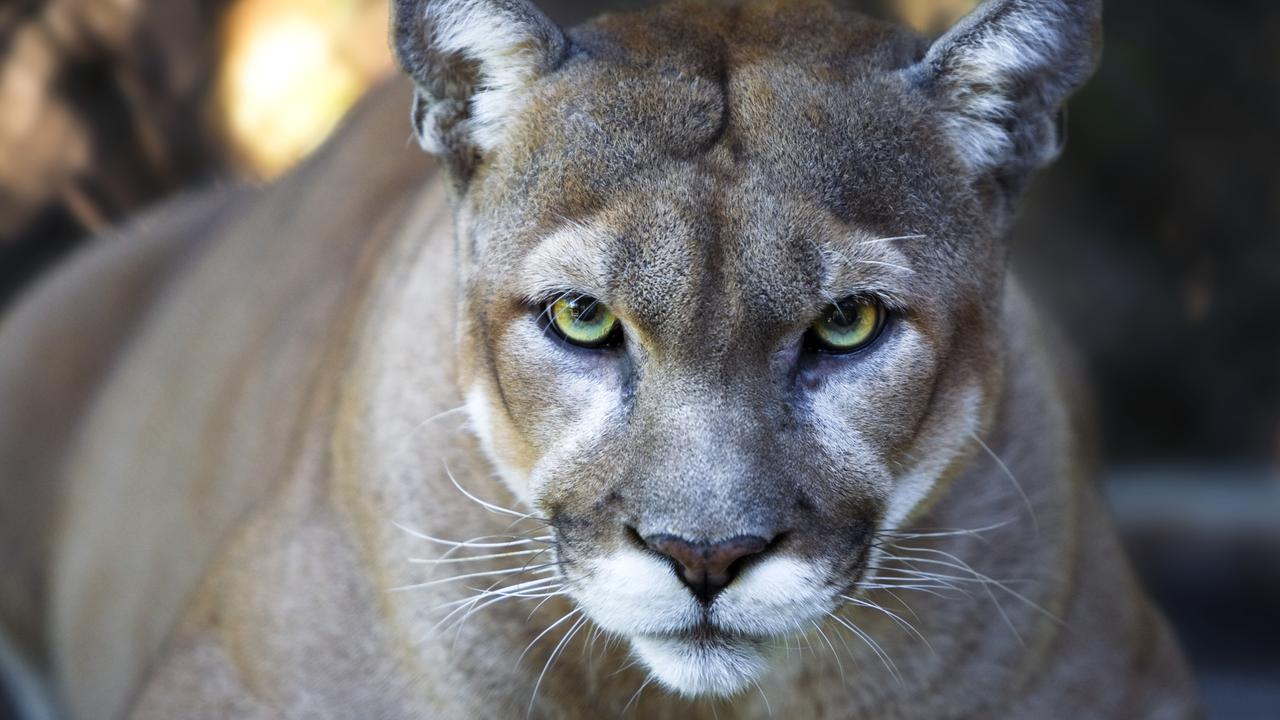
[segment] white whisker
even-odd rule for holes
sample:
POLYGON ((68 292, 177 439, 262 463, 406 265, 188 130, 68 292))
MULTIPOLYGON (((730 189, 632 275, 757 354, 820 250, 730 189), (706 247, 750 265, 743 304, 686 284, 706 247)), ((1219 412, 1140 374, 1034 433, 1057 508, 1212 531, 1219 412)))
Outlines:
POLYGON ((650 685, 653 681, 653 677, 651 676, 642 682, 635 692, 624 706, 620 714, 625 715, 631 705, 635 704, 644 689, 650 685))
MULTIPOLYGON (((433 626, 433 630, 443 627, 450 627, 449 622, 456 614, 463 613, 452 623, 456 626, 455 643, 460 635, 465 624, 470 617, 491 606, 500 602, 518 596, 502 594, 491 589, 498 584, 494 583, 487 592, 471 596, 447 605, 457 604, 460 606, 453 610, 433 626)), ((548 578, 544 580, 553 582, 559 578, 548 578)), ((551 585, 545 589, 550 590, 551 585)), ((559 588, 559 584, 553 587, 559 588)))
POLYGON ((835 659, 842 678, 842 683, 847 684, 847 679, 842 661, 839 654, 827 635, 822 629, 820 624, 815 620, 810 620, 811 623, 831 650, 832 655, 835 659))
POLYGON ((548 670, 567 644, 576 634, 588 619, 584 616, 575 621, 553 650, 545 664, 535 684, 527 711, 527 715, 531 715, 536 698, 542 682, 548 670))
POLYGON ((535 550, 525 550, 477 556, 452 558, 406 558, 407 562, 415 564, 426 564, 430 565, 463 563, 518 556, 542 554, 547 551, 547 548, 535 550))
POLYGON ((392 522, 396 527, 416 538, 452 547, 467 548, 499 548, 512 547, 537 543, 550 543, 554 539, 550 536, 529 537, 514 535, 490 535, 482 536, 466 541, 456 541, 438 538, 410 528, 392 520, 392 522), (479 540, 497 539, 495 538, 511 538, 511 540, 502 542, 475 542, 479 540))
POLYGON ((1020 582, 1016 580, 1001 581, 994 579, 974 569, 967 563, 953 554, 940 550, 929 548, 918 548, 919 552, 928 552, 948 558, 951 562, 922 558, 896 558, 905 561, 939 565, 956 569, 969 573, 983 585, 991 585, 1004 591, 1060 625, 1065 625, 1062 620, 1021 593, 1008 586, 1007 582, 1020 582))
POLYGON ((969 529, 941 530, 925 530, 918 532, 892 532, 878 533, 878 538, 889 539, 900 539, 909 540, 939 538, 958 536, 970 536, 989 543, 989 538, 984 538, 982 534, 1006 527, 1014 521, 1008 520, 1002 522, 982 527, 969 529))
POLYGON ((499 514, 515 517, 519 519, 531 519, 545 523, 545 520, 528 513, 521 513, 511 509, 503 507, 481 499, 464 488, 456 479, 448 465, 447 461, 442 460, 447 475, 454 487, 466 497, 489 511, 499 514))
POLYGON ((754 684, 760 695, 765 705, 767 713, 771 718, 774 715, 769 701, 766 694, 763 689, 755 678, 750 681, 754 684))
POLYGON ((928 239, 928 236, 923 234, 912 234, 908 235, 871 239, 859 242, 858 245, 867 245, 912 240, 921 240, 928 239))
POLYGON ((840 596, 845 600, 855 605, 878 611, 889 617, 905 631, 916 636, 933 654, 933 647, 923 635, 914 626, 899 615, 876 603, 861 599, 848 596, 840 596))
POLYGON ((889 560, 896 560, 911 565, 915 563, 940 566, 968 573, 971 577, 944 576, 919 570, 908 570, 904 572, 914 573, 922 577, 931 577, 946 578, 947 581, 972 583, 980 586, 1018 642, 1025 645, 1023 637, 991 588, 995 587, 1007 593, 1048 618, 1065 627, 1063 621, 1024 595, 1008 586, 1006 582, 996 580, 976 570, 966 562, 953 554, 932 548, 914 548, 917 552, 934 554, 948 559, 944 560, 914 556, 908 557, 889 556, 889 560))
POLYGON ((436 421, 465 411, 467 406, 463 405, 443 411, 431 416, 417 424, 405 434, 404 438, 396 443, 403 448, 407 448, 410 440, 429 424, 436 421))
POLYGON ((877 642, 853 623, 844 619, 833 613, 828 613, 828 616, 835 620, 838 624, 850 631, 865 643, 881 661, 890 674, 898 683, 902 684, 903 680, 891 658, 886 654, 877 642))
POLYGON ((511 568, 499 570, 477 572, 443 578, 426 582, 400 586, 388 589, 388 592, 399 592, 430 587, 450 582, 479 577, 502 576, 525 573, 537 574, 539 573, 554 572, 555 563, 548 563, 535 566, 529 569, 519 568, 511 568))
POLYGON ((872 265, 885 267, 909 274, 914 274, 915 271, 910 268, 892 263, 881 261, 862 259, 851 260, 853 263, 872 265))
POLYGON ((514 664, 518 665, 523 658, 534 646, 541 639, 555 628, 567 620, 581 612, 582 611, 577 608, 571 610, 546 628, 541 632, 531 641, 517 658, 514 664))
POLYGON ((1003 474, 1008 478, 1019 495, 1032 521, 1034 530, 1038 533, 1040 529, 1039 523, 1033 506, 1022 486, 1006 464, 975 432, 969 433, 976 442, 996 464, 1003 474))
POLYGON ((897 591, 916 591, 942 598, 946 601, 947 596, 939 591, 947 591, 967 594, 963 588, 958 588, 954 585, 931 582, 924 582, 924 580, 901 580, 891 579, 886 582, 874 582, 870 581, 861 583, 860 587, 873 591, 893 589, 897 591))
POLYGON ((540 590, 549 584, 561 582, 558 577, 548 577, 501 587, 496 583, 485 589, 467 588, 477 590, 477 594, 460 599, 451 601, 435 606, 432 610, 438 610, 474 602, 485 597, 500 595, 514 597, 518 593, 530 590, 540 590))

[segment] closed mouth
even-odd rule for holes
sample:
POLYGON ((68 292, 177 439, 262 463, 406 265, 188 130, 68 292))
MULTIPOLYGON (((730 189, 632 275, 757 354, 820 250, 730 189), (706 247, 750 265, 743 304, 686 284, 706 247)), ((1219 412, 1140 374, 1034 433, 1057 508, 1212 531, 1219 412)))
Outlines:
POLYGON ((695 626, 685 630, 669 633, 647 635, 650 639, 666 641, 673 641, 695 645, 762 645, 768 642, 773 638, 766 636, 732 631, 717 627, 710 622, 709 618, 705 617, 702 621, 695 626))

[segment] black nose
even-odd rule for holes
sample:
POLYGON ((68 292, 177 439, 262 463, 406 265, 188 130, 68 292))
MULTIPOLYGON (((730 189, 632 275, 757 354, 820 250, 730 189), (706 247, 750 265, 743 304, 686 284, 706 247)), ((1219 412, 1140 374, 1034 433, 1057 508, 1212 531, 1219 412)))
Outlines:
POLYGON ((731 583, 740 569, 744 558, 761 553, 768 548, 770 542, 761 537, 745 535, 714 543, 694 543, 672 535, 653 535, 643 539, 650 549, 674 560, 678 567, 680 578, 703 603, 709 603, 718 593, 731 583))

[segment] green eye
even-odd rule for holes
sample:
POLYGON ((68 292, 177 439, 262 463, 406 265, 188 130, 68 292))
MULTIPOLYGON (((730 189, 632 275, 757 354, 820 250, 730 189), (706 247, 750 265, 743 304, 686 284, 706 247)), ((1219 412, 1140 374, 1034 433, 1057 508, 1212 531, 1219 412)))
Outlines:
POLYGON ((606 305, 591 297, 579 295, 580 296, 563 296, 551 303, 547 310, 550 317, 550 324, 558 334, 570 343, 588 348, 600 348, 614 343, 620 336, 620 323, 617 317, 606 305))
POLYGON ((863 299, 849 299, 825 308, 819 318, 810 328, 806 336, 806 343, 811 349, 838 354, 852 353, 865 348, 877 339, 885 324, 886 312, 880 303, 863 299))

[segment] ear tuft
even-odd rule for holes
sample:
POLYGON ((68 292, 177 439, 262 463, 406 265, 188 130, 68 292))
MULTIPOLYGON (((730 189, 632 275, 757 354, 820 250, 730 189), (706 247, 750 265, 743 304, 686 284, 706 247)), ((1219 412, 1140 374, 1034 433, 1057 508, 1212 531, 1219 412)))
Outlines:
POLYGON ((489 152, 501 145, 511 121, 519 115, 532 82, 557 68, 564 56, 567 45, 562 31, 535 7, 524 0, 395 0, 393 23, 393 45, 399 64, 417 85, 412 117, 418 140, 426 151, 464 165, 468 158, 489 152))
POLYGON ((994 176, 1014 195, 1036 171, 1050 163, 1060 151, 1061 108, 1068 96, 1092 74, 1101 53, 1100 0, 987 0, 936 42, 913 71, 914 79, 938 100, 946 113, 945 126, 949 139, 974 177, 994 176))

